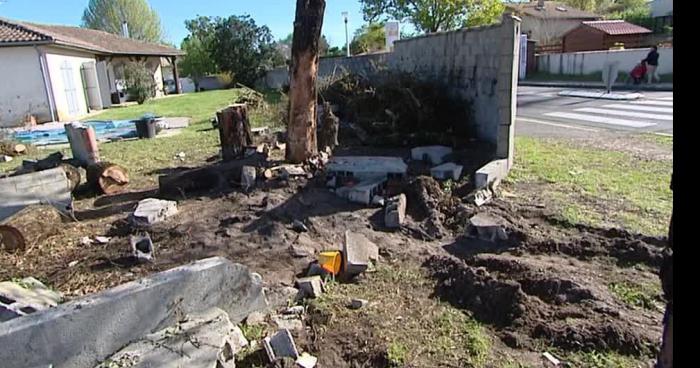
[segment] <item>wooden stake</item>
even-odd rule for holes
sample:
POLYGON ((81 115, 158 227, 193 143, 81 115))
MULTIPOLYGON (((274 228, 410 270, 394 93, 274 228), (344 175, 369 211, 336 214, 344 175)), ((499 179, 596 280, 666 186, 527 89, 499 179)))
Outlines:
POLYGON ((292 49, 292 61, 290 83, 290 105, 286 159, 293 163, 301 163, 317 153, 316 121, 316 110, 317 96, 316 83, 318 68, 319 40, 323 21, 323 16, 326 4, 325 0, 297 0, 292 49))

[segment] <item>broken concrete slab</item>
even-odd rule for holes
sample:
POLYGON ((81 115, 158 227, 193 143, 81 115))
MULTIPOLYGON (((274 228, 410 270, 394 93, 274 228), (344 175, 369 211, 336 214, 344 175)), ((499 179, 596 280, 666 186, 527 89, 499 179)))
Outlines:
POLYGON ((136 362, 128 367, 137 368, 162 367, 190 367, 194 368, 235 367, 235 354, 249 344, 239 327, 233 324, 226 313, 218 307, 201 314, 189 316, 186 321, 148 335, 144 338, 125 347, 102 363, 96 368, 105 368, 112 367, 113 362, 120 362, 131 360, 136 362))
POLYGON ((10 319, 26 315, 47 309, 58 305, 62 301, 63 297, 61 293, 51 290, 38 280, 32 277, 28 277, 17 281, 10 281, 0 282, 0 322, 6 321, 10 319))
POLYGON ((349 231, 345 231, 345 240, 343 246, 343 260, 344 272, 349 276, 353 276, 366 271, 369 267, 371 261, 376 261, 379 257, 379 251, 377 245, 372 242, 362 234, 349 231))
POLYGON ((475 174, 475 187, 478 189, 484 188, 495 182, 499 182, 507 176, 509 168, 508 167, 508 159, 501 159, 497 160, 493 160, 477 170, 475 174))
POLYGON ((226 312, 232 322, 238 323, 255 310, 266 309, 266 304, 260 283, 255 282, 247 267, 233 263, 220 256, 202 260, 156 274, 140 280, 124 284, 103 292, 72 301, 38 313, 4 322, 0 331, 0 359, 3 363, 3 368, 19 368, 44 366, 86 368, 93 367, 132 341, 136 341, 148 334, 170 326, 183 316, 216 307, 226 312))
POLYGON ((273 322, 277 327, 279 329, 284 329, 292 331, 303 331, 304 327, 303 323, 300 317, 295 315, 276 315, 271 318, 273 322))
POLYGON ((391 198, 387 201, 385 208, 384 220, 386 228, 400 228, 403 224, 405 220, 405 216, 407 203, 407 199, 404 193, 399 195, 391 198))
POLYGON ((452 153, 452 148, 445 146, 435 145, 433 146, 428 146, 416 147, 411 150, 411 158, 414 160, 419 160, 426 161, 434 165, 438 165, 444 162, 445 157, 452 153))
POLYGON ((296 361, 295 363, 298 367, 303 368, 313 368, 316 366, 318 359, 315 357, 307 353, 302 353, 296 361))
POLYGON ((296 280, 296 284, 304 296, 310 298, 315 298, 319 296, 323 293, 323 282, 320 276, 309 276, 307 277, 299 278, 296 280))
POLYGON ((178 212, 177 206, 177 202, 174 201, 164 200, 153 198, 148 198, 139 201, 138 205, 131 217, 131 220, 134 225, 144 227, 148 227, 156 223, 164 221, 178 212))
POLYGON ((241 174, 241 185, 243 189, 247 191, 255 186, 256 178, 256 168, 252 166, 243 166, 241 174))
POLYGON ((400 157, 368 156, 336 156, 331 158, 326 167, 327 172, 338 177, 345 178, 351 177, 360 180, 370 180, 380 178, 388 179, 395 178, 402 178, 406 175, 407 169, 406 163, 400 157))
POLYGON ((274 335, 263 339, 263 345, 270 361, 274 362, 284 357, 288 357, 296 359, 300 356, 293 338, 289 330, 281 329, 274 335))
POLYGON ((2 196, 2 200, 0 200, 0 221, 1 221, 15 214, 26 207, 35 204, 47 204, 52 206, 62 213, 67 215, 72 212, 72 197, 71 192, 74 187, 62 166, 50 169, 0 179, 0 192, 2 196))
POLYGON ((450 162, 440 165, 436 166, 430 169, 431 175, 434 178, 438 180, 447 180, 449 179, 457 181, 461 176, 463 166, 450 162))
POLYGON ((469 219, 468 235, 475 236, 483 240, 493 241, 500 240, 507 240, 508 236, 503 225, 503 221, 495 216, 483 212, 475 215, 469 219))

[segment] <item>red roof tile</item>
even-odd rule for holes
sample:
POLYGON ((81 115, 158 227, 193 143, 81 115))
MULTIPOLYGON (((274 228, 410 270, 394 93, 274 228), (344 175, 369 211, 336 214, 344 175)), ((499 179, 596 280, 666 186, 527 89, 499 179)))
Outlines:
POLYGON ((633 24, 627 22, 623 20, 607 20, 603 21, 587 21, 581 22, 585 25, 601 31, 609 35, 617 35, 640 34, 652 33, 652 31, 643 27, 633 24))

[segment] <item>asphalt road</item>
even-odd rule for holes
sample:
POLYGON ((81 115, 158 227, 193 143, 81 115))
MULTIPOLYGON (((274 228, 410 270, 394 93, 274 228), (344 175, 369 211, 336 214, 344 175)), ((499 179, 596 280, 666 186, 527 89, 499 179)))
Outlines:
POLYGON ((559 136, 570 137, 593 136, 598 133, 610 132, 635 134, 650 133, 673 136, 673 92, 642 92, 643 97, 636 100, 613 100, 558 96, 559 92, 573 90, 569 88, 527 87, 520 86, 518 88, 517 99, 516 134, 543 136, 559 136))

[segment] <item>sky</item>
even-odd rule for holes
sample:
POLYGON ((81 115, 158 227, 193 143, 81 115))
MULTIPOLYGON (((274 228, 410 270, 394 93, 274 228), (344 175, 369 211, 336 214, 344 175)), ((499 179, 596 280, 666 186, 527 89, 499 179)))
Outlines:
MULTIPOLYGON (((159 13, 166 40, 178 46, 187 33, 184 21, 196 17, 197 15, 226 17, 232 15, 240 15, 249 14, 258 25, 267 25, 276 39, 283 38, 293 31, 293 25, 296 1, 292 0, 148 0, 150 5, 159 13)), ((83 12, 89 0, 0 0, 0 17, 31 22, 80 26, 83 12)), ((345 27, 341 13, 346 10, 349 14, 348 26, 349 38, 363 23, 359 0, 327 0, 322 32, 327 38, 331 46, 345 46, 345 27)))

